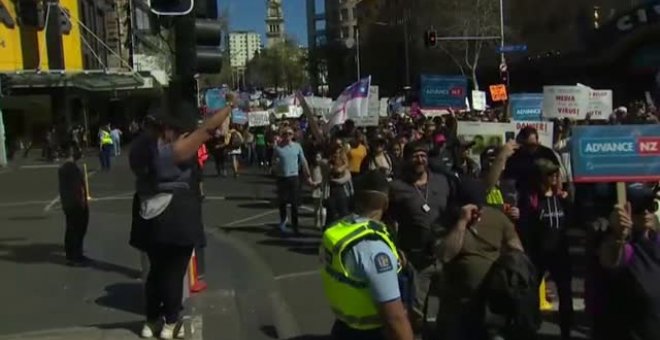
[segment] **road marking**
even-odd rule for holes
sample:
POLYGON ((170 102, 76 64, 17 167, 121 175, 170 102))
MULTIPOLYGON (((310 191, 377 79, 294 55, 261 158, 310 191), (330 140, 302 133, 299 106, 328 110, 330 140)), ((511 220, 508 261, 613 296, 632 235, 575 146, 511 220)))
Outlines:
POLYGON ((279 275, 274 277, 275 280, 283 280, 296 278, 315 275, 319 274, 319 270, 312 270, 308 271, 279 275))
MULTIPOLYGON (((49 201, 49 203, 44 207, 43 212, 46 213, 50 211, 60 200, 60 198, 58 194, 53 200, 49 201)), ((96 171, 90 171, 88 175, 88 179, 95 175, 98 172, 96 171)))
POLYGON ((41 165, 25 165, 18 167, 21 169, 47 169, 58 168, 62 165, 58 164, 45 164, 41 165))
POLYGON ((224 225, 224 227, 230 227, 247 222, 259 219, 274 213, 278 212, 278 210, 277 209, 273 209, 259 214, 242 219, 234 221, 224 225))
POLYGON ((22 202, 0 203, 0 207, 5 208, 12 207, 16 207, 34 205, 41 205, 51 202, 49 201, 24 201, 22 202))

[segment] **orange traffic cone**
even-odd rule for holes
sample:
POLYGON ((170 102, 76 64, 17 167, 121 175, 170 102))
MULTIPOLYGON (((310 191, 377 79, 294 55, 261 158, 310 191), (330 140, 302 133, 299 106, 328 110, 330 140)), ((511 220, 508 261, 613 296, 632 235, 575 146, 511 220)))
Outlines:
POLYGON ((207 288, 207 284, 203 281, 198 279, 197 262, 195 251, 193 249, 192 255, 190 259, 188 271, 189 285, 191 293, 198 293, 203 291, 207 288))

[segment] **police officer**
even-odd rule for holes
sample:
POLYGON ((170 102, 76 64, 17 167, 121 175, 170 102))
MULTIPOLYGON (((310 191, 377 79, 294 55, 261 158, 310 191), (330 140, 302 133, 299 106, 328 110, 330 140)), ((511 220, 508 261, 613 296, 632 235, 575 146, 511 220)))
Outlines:
POLYGON ((401 299, 397 275, 401 268, 397 249, 385 225, 380 222, 388 205, 388 180, 380 171, 370 171, 361 177, 356 184, 355 205, 355 213, 331 225, 324 233, 320 252, 323 263, 322 276, 325 293, 336 319, 331 333, 335 339, 349 340, 386 339, 409 340, 413 339, 413 332, 405 309, 401 299))
POLYGON ((110 131, 110 124, 107 124, 100 129, 99 134, 100 156, 101 169, 104 171, 110 171, 110 161, 112 153, 113 147, 113 140, 110 131))

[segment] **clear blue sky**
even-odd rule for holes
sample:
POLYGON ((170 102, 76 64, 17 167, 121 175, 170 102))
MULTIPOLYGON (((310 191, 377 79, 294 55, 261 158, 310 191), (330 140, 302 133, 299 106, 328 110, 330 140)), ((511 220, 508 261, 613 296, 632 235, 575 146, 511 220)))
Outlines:
MULTIPOLYGON (((266 0, 218 0, 219 9, 228 8, 230 12, 230 26, 231 30, 251 30, 262 34, 262 40, 265 45, 265 27, 266 5, 266 0)), ((286 33, 296 38, 299 44, 307 46, 306 22, 306 0, 282 0, 283 5, 286 33)))

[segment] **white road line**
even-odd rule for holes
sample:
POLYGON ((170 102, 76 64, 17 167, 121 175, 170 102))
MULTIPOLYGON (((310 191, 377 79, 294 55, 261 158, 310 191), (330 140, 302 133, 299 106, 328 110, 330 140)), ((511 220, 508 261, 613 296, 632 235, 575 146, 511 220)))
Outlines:
POLYGON ((19 168, 24 169, 47 169, 58 168, 62 165, 58 164, 44 164, 42 165, 24 165, 19 167, 19 168))
POLYGON ((191 324, 191 330, 190 334, 189 339, 196 340, 202 340, 204 339, 203 334, 203 319, 202 315, 195 315, 192 317, 191 324))
POLYGON ((283 280, 296 278, 308 276, 312 276, 318 274, 319 274, 319 270, 312 270, 308 271, 279 275, 274 277, 275 280, 283 280))
POLYGON ((41 205, 49 203, 51 201, 24 201, 22 202, 0 203, 0 208, 18 207, 22 206, 37 205, 41 205))
POLYGON ((242 219, 231 222, 227 224, 224 224, 224 227, 231 227, 240 224, 258 219, 272 214, 278 212, 278 210, 274 209, 275 210, 270 210, 259 214, 242 219))

